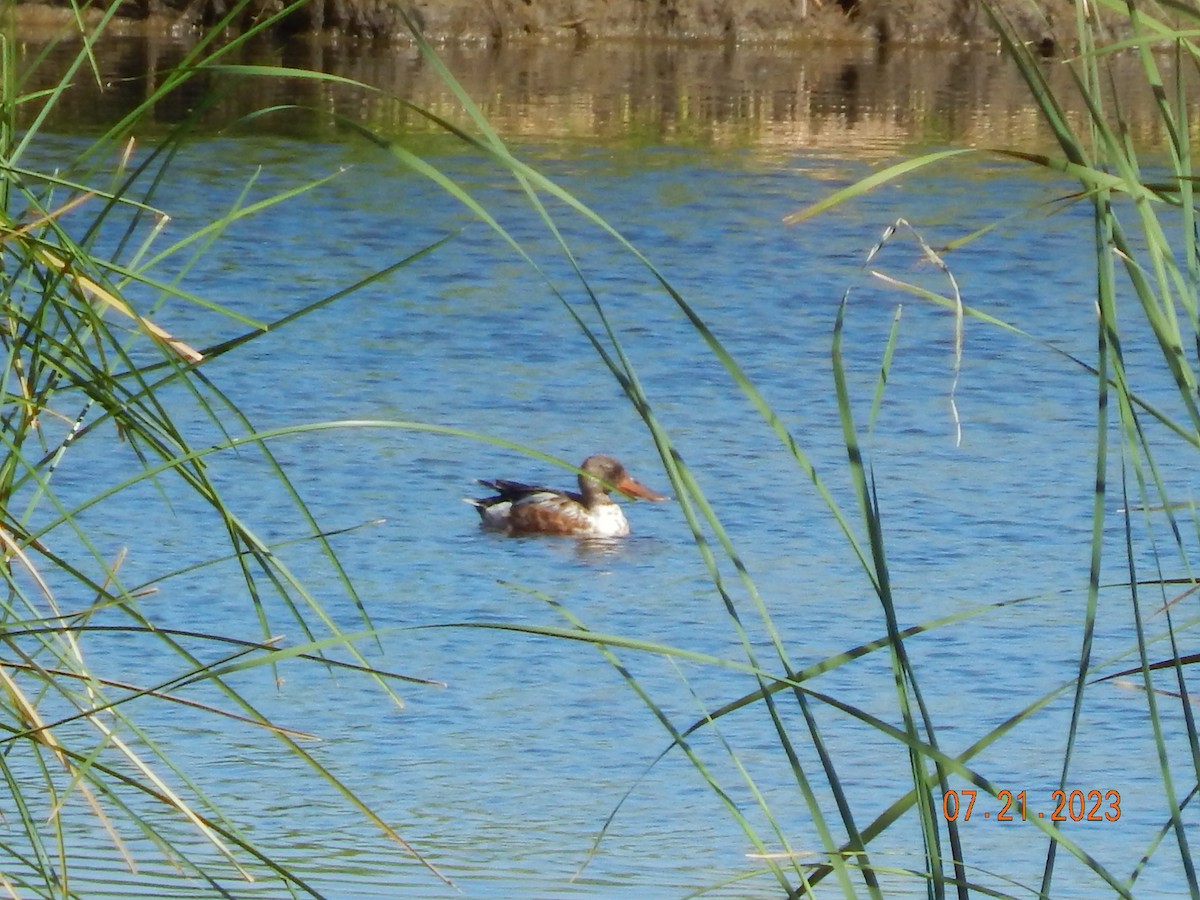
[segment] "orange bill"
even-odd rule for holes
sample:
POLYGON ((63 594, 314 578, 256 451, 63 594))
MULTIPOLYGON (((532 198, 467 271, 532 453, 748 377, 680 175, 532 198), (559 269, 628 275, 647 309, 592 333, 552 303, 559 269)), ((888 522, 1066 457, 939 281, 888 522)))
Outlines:
POLYGON ((670 498, 665 495, 661 494, 649 488, 627 475, 624 479, 615 485, 616 489, 627 496, 634 497, 651 501, 665 501, 670 498))

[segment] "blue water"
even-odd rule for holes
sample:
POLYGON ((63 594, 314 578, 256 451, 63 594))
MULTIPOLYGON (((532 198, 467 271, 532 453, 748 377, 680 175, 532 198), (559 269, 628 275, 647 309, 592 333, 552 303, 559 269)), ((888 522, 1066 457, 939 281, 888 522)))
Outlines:
MULTIPOLYGON (((458 886, 448 889, 257 731, 189 709, 144 706, 149 729, 257 841, 289 847, 283 856, 330 897, 677 897, 762 869, 750 839, 677 749, 650 768, 670 736, 595 647, 476 625, 567 626, 551 598, 595 630, 744 662, 744 654, 677 504, 629 504, 634 536, 612 547, 483 534, 462 498, 479 491, 472 479, 495 476, 569 484, 571 473, 491 443, 408 428, 350 426, 278 439, 270 446, 324 529, 371 525, 331 539, 380 637, 356 645, 379 667, 446 686, 397 685, 406 705, 398 710, 365 677, 292 661, 231 679, 280 723, 324 738, 304 746, 458 886), (573 880, 625 792, 630 792, 587 868, 573 880)), ((961 445, 950 404, 955 365, 952 315, 873 281, 861 266, 885 227, 903 216, 935 247, 1070 185, 980 159, 904 181, 794 228, 782 218, 871 170, 864 164, 809 153, 577 148, 547 142, 522 145, 521 155, 618 227, 692 306, 762 391, 862 540, 834 393, 830 348, 839 300, 850 290, 844 346, 859 427, 864 430, 889 326, 904 305, 883 409, 865 446, 876 483, 901 627, 1019 597, 1035 599, 942 627, 908 642, 944 750, 954 753, 1075 676, 1090 549, 1096 405, 1093 379, 1041 345, 969 320, 956 392, 961 445)), ((442 190, 372 148, 241 137, 198 141, 178 160, 158 201, 173 215, 166 240, 222 214, 252 177, 251 199, 349 167, 330 184, 233 226, 185 278, 190 291, 260 321, 271 321, 450 235, 434 254, 203 369, 260 429, 341 420, 437 424, 481 433, 575 462, 597 450, 616 454, 649 486, 672 490, 646 428, 542 276, 442 190)), ((825 502, 656 281, 609 237, 552 201, 550 207, 645 387, 654 411, 711 501, 797 667, 812 665, 886 634, 880 605, 825 502)), ((1092 362, 1095 346, 1089 216, 1082 204, 1050 218, 1035 212, 946 257, 966 301, 1092 362)), ((1124 879, 1162 826, 1165 808, 1141 692, 1103 683, 1089 688, 1070 787, 1122 793, 1120 821, 1068 825, 1071 836, 1124 879)), ((170 481, 128 489, 84 516, 107 556, 129 547, 121 576, 134 585, 227 552, 215 517, 170 481)), ((821 846, 761 703, 695 735, 694 749, 768 844, 781 849, 720 741, 730 742, 797 852, 821 846)), ((909 760, 901 744, 817 701, 813 712, 862 828, 906 790, 909 760)), ((431 159, 488 206, 587 323, 597 323, 584 290, 512 182, 474 155, 444 152, 431 159)), ((1071 705, 1067 693, 970 762, 977 771, 1050 813, 1071 705)), ((142 607, 159 625, 259 639, 263 631, 230 563, 166 579, 142 607)), ((630 650, 613 652, 679 729, 756 687, 747 674, 630 650)), ((977 818, 1000 804, 985 796, 962 834, 972 879, 1002 889, 1038 885, 1046 844, 1032 826, 977 818)), ((267 543, 302 537, 306 528, 254 449, 208 458, 224 498, 267 543)), ((895 684, 883 651, 813 679, 811 687, 897 725, 895 684)), ((70 453, 55 482, 64 497, 85 497, 137 469, 129 447, 102 428, 70 453)), ((277 551, 348 632, 365 627, 335 574, 311 543, 277 551)), ((95 637, 96 666, 114 677, 149 684, 173 672, 171 656, 123 638, 95 637)), ((155 320, 199 347, 245 330, 201 308, 171 302, 155 320)), ((942 292, 949 284, 902 230, 881 253, 877 266, 942 292)), ((1132 648, 1127 591, 1102 594, 1096 659, 1132 648)), ((902 822, 870 846, 876 866, 922 869, 920 832, 902 822)), ((1169 839, 1136 883, 1139 897, 1184 896, 1178 857, 1169 839)), ((720 570, 764 666, 779 666, 736 569, 724 560, 720 570)), ((827 816, 837 816, 798 710, 781 695, 780 707, 827 816)), ((1098 879, 1061 852, 1053 896, 1097 897, 1098 879)), ((196 447, 220 441, 219 433, 180 391, 178 413, 196 447)), ((302 631, 276 598, 265 598, 270 633, 301 642, 302 631)), ((774 879, 764 874, 712 892, 725 897, 779 896, 774 879)), ((1163 698, 1172 754, 1187 760, 1177 706, 1163 698)), ((155 866, 146 847, 142 863, 181 896, 205 893, 155 866)), ((1162 460, 1181 499, 1192 487, 1182 461, 1162 460)), ((924 895, 918 879, 884 874, 890 893, 924 895)), ((1109 498, 1112 549, 1120 548, 1116 493, 1109 498)), ((244 886, 226 869, 226 885, 255 897, 275 888, 244 886)), ((185 693, 227 707, 229 702, 202 685, 185 693)), ((1134 334, 1128 351, 1136 363, 1153 359, 1134 334)), ((195 642, 206 659, 228 652, 195 642)), ((832 879, 817 894, 841 895, 832 879)), ((1127 577, 1114 563, 1104 581, 1127 577)))

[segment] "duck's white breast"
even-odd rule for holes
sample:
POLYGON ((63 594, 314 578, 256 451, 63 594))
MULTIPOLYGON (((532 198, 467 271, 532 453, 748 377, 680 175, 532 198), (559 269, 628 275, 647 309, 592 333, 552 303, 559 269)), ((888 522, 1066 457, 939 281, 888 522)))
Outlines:
POLYGON ((630 534, 630 529, 626 518, 620 506, 615 503, 604 503, 598 505, 590 511, 589 516, 591 523, 591 535, 599 537, 622 537, 630 534))

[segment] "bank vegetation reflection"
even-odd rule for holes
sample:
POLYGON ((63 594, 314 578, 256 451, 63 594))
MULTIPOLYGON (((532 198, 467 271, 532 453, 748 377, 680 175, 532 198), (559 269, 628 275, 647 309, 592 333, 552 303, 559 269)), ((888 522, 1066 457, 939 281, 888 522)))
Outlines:
MULTIPOLYGON (((776 48, 599 43, 582 47, 443 47, 443 59, 496 129, 507 138, 742 148, 778 153, 813 151, 857 158, 879 158, 931 145, 998 146, 1052 150, 1052 144, 1009 62, 982 49, 881 53, 872 47, 776 48)), ((255 128, 323 139, 336 138, 338 116, 347 116, 390 135, 435 134, 437 127, 391 97, 403 98, 457 123, 468 122, 453 95, 412 46, 360 47, 298 40, 284 45, 260 43, 244 50, 240 62, 322 70, 373 85, 381 94, 307 80, 236 79, 215 74, 195 81, 155 109, 155 120, 165 125, 183 121, 202 103, 213 103, 204 121, 220 127, 247 113, 275 104, 299 104, 316 114, 257 120, 255 128)), ((99 79, 79 78, 55 125, 67 130, 105 127, 152 93, 158 75, 185 53, 185 45, 161 39, 111 37, 98 45, 99 79)), ((1155 146, 1162 138, 1145 97, 1121 97, 1137 138, 1155 146)), ((1065 60, 1046 59, 1045 72, 1062 97, 1071 93, 1065 60)), ((58 75, 53 66, 40 65, 26 91, 49 86, 58 75)), ((64 42, 51 55, 65 65, 78 46, 64 42)), ((29 39, 18 46, 29 60, 43 48, 29 39)), ((1082 106, 1070 113, 1081 124, 1086 114, 1082 106)))

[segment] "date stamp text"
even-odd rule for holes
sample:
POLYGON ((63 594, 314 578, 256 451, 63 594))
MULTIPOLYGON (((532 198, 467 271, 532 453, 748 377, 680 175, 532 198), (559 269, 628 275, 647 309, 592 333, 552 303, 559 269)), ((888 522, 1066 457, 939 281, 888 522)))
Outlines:
MULTIPOLYGON (((1027 791, 1014 792, 1006 789, 998 791, 999 810, 983 809, 983 801, 976 810, 977 791, 972 789, 945 791, 942 804, 944 818, 949 821, 969 821, 974 817, 1004 822, 1025 821, 1030 818, 1048 819, 1055 822, 1105 821, 1114 822, 1121 818, 1121 797, 1117 790, 1070 790, 1053 790, 1049 798, 1054 810, 1033 812, 1027 808, 1027 791)), ((984 801, 992 800, 985 793, 984 801)))

